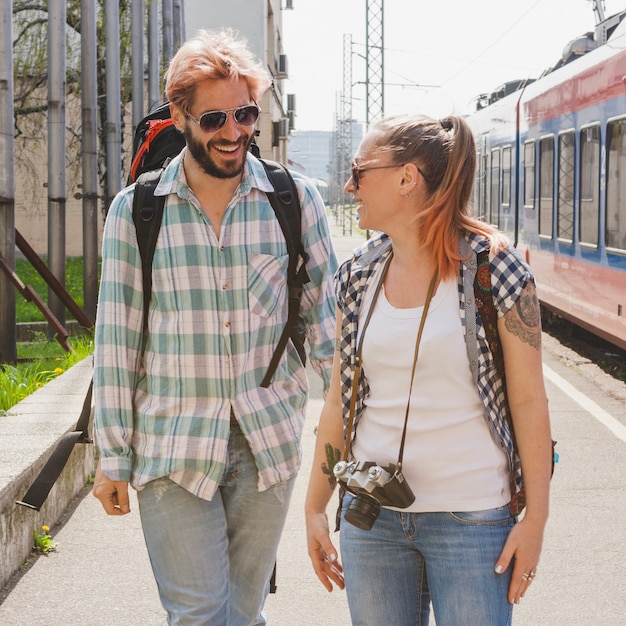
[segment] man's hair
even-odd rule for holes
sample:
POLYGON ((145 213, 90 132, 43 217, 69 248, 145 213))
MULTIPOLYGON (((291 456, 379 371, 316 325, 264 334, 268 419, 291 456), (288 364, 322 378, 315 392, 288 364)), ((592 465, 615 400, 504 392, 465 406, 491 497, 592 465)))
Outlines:
POLYGON ((377 151, 389 153, 394 164, 415 163, 423 173, 430 196, 429 205, 418 216, 423 243, 428 246, 439 268, 440 276, 445 279, 458 273, 459 262, 458 241, 459 233, 465 230, 485 236, 490 240, 492 249, 497 250, 506 245, 506 238, 490 225, 477 219, 472 215, 471 196, 475 172, 476 154, 473 134, 466 121, 458 115, 453 115, 437 120, 421 115, 399 115, 386 118, 373 125, 371 130, 377 151))
POLYGON ((223 79, 244 80, 247 84, 252 100, 257 102, 272 83, 268 73, 260 62, 248 48, 245 40, 237 36, 234 31, 229 29, 221 32, 201 30, 192 38, 183 44, 172 59, 166 73, 166 94, 169 101, 183 110, 188 111, 193 104, 196 84, 204 80, 216 80, 223 79))

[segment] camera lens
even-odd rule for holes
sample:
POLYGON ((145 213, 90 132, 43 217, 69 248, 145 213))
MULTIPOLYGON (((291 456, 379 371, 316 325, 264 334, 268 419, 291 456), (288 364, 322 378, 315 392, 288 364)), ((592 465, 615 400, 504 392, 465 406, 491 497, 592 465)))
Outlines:
POLYGON ((379 515, 381 506, 378 500, 371 496, 364 494, 360 494, 351 501, 346 510, 345 516, 345 520, 357 527, 363 530, 370 530, 379 515))

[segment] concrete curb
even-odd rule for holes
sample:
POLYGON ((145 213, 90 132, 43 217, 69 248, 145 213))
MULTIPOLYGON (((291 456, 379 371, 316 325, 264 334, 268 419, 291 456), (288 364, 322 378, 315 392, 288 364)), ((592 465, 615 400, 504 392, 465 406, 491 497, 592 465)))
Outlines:
POLYGON ((28 557, 33 547, 33 530, 40 530, 42 525, 52 526, 58 521, 73 498, 79 493, 94 470, 94 446, 90 444, 77 444, 58 480, 39 512, 16 504, 17 500, 22 499, 54 450, 58 441, 67 433, 73 431, 81 411, 92 374, 92 357, 88 357, 16 405, 0 418, 0 588, 2 588, 28 557))

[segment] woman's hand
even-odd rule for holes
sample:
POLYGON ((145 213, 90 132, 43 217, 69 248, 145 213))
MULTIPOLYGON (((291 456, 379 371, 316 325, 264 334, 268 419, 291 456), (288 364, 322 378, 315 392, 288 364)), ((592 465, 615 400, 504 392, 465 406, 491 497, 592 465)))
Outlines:
POLYGON ((337 552, 330 539, 327 515, 323 513, 307 513, 306 518, 308 551, 315 573, 324 586, 329 592, 333 592, 333 582, 341 589, 345 588, 342 566, 339 562, 337 552))
POLYGON ((496 573, 504 573, 513 562, 513 570, 508 595, 508 602, 518 604, 532 583, 536 575, 543 541, 544 522, 537 522, 524 518, 513 527, 508 537, 504 547, 495 567, 496 573))

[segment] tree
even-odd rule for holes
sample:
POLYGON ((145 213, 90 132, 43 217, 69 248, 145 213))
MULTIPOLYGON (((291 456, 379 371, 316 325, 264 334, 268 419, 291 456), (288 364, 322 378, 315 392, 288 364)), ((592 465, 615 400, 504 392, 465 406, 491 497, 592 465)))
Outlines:
MULTIPOLYGON (((43 147, 42 138, 46 136, 47 88, 47 55, 48 2, 44 1, 13 0, 14 64, 15 149, 16 165, 32 172, 43 147)), ((67 157, 66 161, 68 186, 78 186, 81 176, 81 110, 80 106, 81 84, 81 0, 66 0, 66 31, 67 49, 66 53, 67 131, 67 157)), ((98 169, 101 193, 101 198, 106 198, 106 182, 107 144, 105 139, 106 101, 106 77, 105 64, 106 52, 105 29, 105 16, 103 0, 97 0, 97 54, 98 126, 99 146, 98 169)), ((131 0, 119 0, 121 100, 122 106, 122 134, 127 126, 128 110, 127 105, 131 100, 131 0)), ((37 185, 32 185, 33 194, 38 191, 37 185)))

